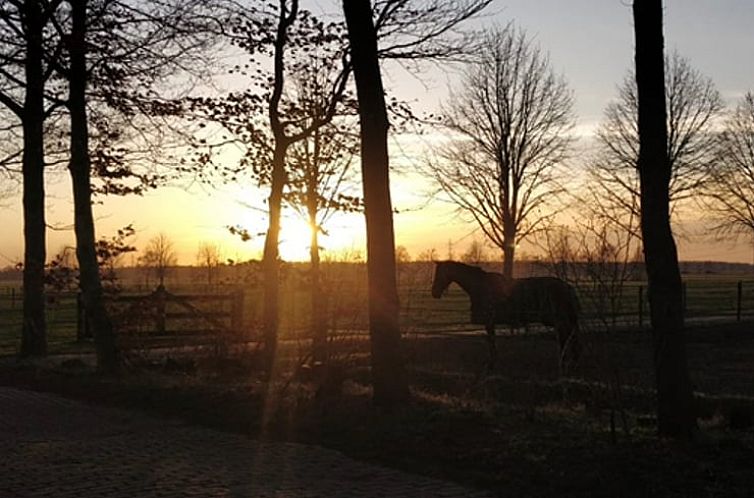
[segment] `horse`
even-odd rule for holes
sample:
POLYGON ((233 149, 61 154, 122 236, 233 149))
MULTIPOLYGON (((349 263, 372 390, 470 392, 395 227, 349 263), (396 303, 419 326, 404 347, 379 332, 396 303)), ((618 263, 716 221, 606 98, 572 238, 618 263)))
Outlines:
POLYGON ((471 324, 485 325, 490 353, 489 371, 493 370, 497 356, 495 336, 495 324, 504 324, 514 327, 526 326, 530 323, 540 323, 554 328, 557 333, 560 351, 559 366, 561 373, 566 374, 577 363, 581 350, 577 335, 579 306, 577 296, 572 286, 560 279, 552 277, 536 277, 516 279, 509 279, 498 273, 488 272, 478 267, 454 261, 436 262, 432 291, 432 296, 439 299, 451 283, 455 282, 469 295, 471 302, 471 324))

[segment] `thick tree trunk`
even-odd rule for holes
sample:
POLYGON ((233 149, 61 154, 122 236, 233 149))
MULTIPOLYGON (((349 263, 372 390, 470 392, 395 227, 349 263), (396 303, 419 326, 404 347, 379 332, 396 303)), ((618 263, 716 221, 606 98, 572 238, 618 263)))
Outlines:
POLYGON ((96 252, 94 219, 92 210, 91 171, 88 137, 88 122, 86 106, 87 71, 86 62, 87 53, 86 40, 87 0, 69 0, 71 7, 72 29, 69 41, 70 64, 69 85, 69 105, 71 133, 69 169, 72 181, 75 218, 76 251, 80 272, 80 286, 87 322, 93 332, 97 355, 97 368, 104 372, 114 372, 119 368, 120 358, 116 343, 113 325, 103 301, 103 292, 96 252))
MULTIPOLYGON (((507 205, 504 209, 503 218, 503 276, 507 279, 514 279, 515 252, 516 246, 516 226, 514 219, 513 208, 507 205)), ((503 198, 506 199, 510 198, 510 192, 503 198)), ((504 204, 508 201, 503 200, 504 204)))
POLYGON ((392 209, 389 185, 389 160, 387 143, 388 121, 377 51, 377 39, 372 17, 371 1, 367 0, 342 0, 352 52, 353 67, 359 104, 361 135, 361 155, 367 237, 367 260, 372 373, 375 403, 389 408, 407 399, 409 394, 401 348, 401 338, 399 324, 399 304, 397 290, 392 209))
POLYGON ((641 185, 641 222, 645 260, 649 283, 649 297, 653 337, 657 392, 658 431, 660 435, 680 439, 690 439, 697 428, 686 358, 682 300, 682 286, 676 248, 670 224, 669 201, 670 163, 667 153, 667 138, 664 78, 664 50, 662 8, 662 0, 635 0, 633 5, 636 43, 636 72, 639 106, 639 126, 640 148, 638 162, 641 185))
POLYGON ((26 26, 26 55, 25 68, 26 90, 22 120, 24 139, 24 148, 22 162, 23 186, 24 236, 25 246, 23 280, 24 285, 22 339, 20 352, 22 356, 42 356, 46 354, 47 346, 45 310, 44 268, 46 260, 46 239, 44 169, 44 139, 43 135, 44 113, 44 86, 42 36, 44 22, 40 2, 28 0, 24 4, 23 12, 26 26))
POLYGON ((512 279, 514 275, 514 269, 515 247, 514 245, 506 242, 504 246, 503 255, 503 276, 508 279, 512 279))
POLYGON ((282 140, 278 139, 274 150, 271 189, 271 193, 268 201, 269 223, 265 241, 263 259, 264 292, 263 313, 264 368, 271 376, 277 352, 279 321, 279 238, 281 222, 282 197, 286 179, 285 170, 285 159, 287 144, 282 140))
POLYGON ((503 247, 503 276, 507 279, 514 279, 514 265, 515 261, 516 237, 515 229, 512 223, 506 223, 504 228, 503 247))

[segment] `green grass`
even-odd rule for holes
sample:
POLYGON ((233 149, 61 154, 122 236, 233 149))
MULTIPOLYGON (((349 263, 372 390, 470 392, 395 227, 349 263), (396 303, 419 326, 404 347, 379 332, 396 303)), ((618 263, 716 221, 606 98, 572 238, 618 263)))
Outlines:
MULTIPOLYGON (((82 345, 76 343, 77 318, 76 295, 64 295, 53 299, 49 296, 46 311, 46 317, 48 328, 48 345, 51 352, 74 352, 82 350, 82 345)), ((11 354, 16 352, 20 344, 20 337, 22 326, 22 311, 23 305, 20 291, 16 292, 13 298, 7 290, 0 289, 0 354, 11 354)), ((89 349, 84 346, 84 350, 89 349)))
MULTIPOLYGON (((469 300, 465 293, 453 285, 441 300, 433 299, 429 293, 433 266, 425 264, 411 264, 402 267, 399 273, 399 293, 402 309, 401 324, 405 333, 461 331, 479 327, 469 326, 469 300)), ((324 265, 323 286, 328 296, 327 326, 332 330, 366 331, 368 325, 365 265, 324 265)), ((732 320, 736 319, 738 276, 716 276, 706 275, 685 279, 687 318, 692 319, 708 317, 725 317, 732 320)), ((311 309, 306 265, 289 267, 281 287, 280 337, 289 339, 302 338, 309 335, 311 309)), ((50 304, 47 314, 50 350, 54 352, 76 351, 89 346, 76 344, 76 305, 74 295, 61 295, 50 304)), ((0 354, 13 354, 18 347, 21 327, 21 300, 19 287, 10 283, 0 288, 0 354)), ((228 293, 238 288, 244 290, 243 321, 243 338, 252 339, 258 336, 262 314, 263 296, 258 277, 237 286, 216 286, 211 292, 228 293)), ((649 323, 646 282, 625 282, 616 308, 616 326, 637 327, 639 323, 639 295, 642 288, 643 326, 649 323)), ((600 316, 612 316, 609 305, 603 300, 605 293, 581 284, 578 290, 583 315, 593 327, 599 322, 588 319, 600 316)), ((182 336, 200 329, 211 329, 210 325, 192 320, 172 320, 167 327, 182 336)), ((741 303, 743 317, 754 315, 754 281, 744 281, 741 303)), ((187 283, 175 283, 168 281, 167 289, 176 294, 194 294, 207 292, 206 286, 187 283)), ((195 303, 200 310, 219 311, 221 307, 217 302, 195 303)), ((142 324, 142 335, 149 335, 152 322, 142 324)), ((142 287, 138 290, 128 287, 125 292, 145 292, 142 287)), ((229 310, 229 303, 225 303, 221 309, 229 310)))

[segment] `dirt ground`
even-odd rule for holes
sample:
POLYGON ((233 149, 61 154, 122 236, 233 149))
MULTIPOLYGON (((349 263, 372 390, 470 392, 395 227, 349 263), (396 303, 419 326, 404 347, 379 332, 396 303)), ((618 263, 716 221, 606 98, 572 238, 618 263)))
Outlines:
POLYGON ((754 416, 754 323, 695 326, 688 331, 690 373, 698 395, 699 434, 692 445, 659 440, 654 435, 651 340, 648 332, 590 333, 583 336, 586 351, 579 370, 568 379, 558 377, 556 342, 551 333, 522 333, 500 337, 498 367, 492 375, 485 375, 487 347, 482 337, 407 337, 406 354, 411 373, 413 401, 389 413, 372 406, 364 344, 344 346, 337 352, 338 368, 310 369, 290 359, 288 372, 268 387, 261 380, 253 352, 229 357, 218 355, 164 357, 136 364, 119 378, 99 378, 80 362, 69 360, 59 367, 43 369, 6 362, 0 372, 0 383, 53 391, 97 403, 133 407, 163 416, 267 439, 306 442, 338 449, 353 457, 493 491, 500 496, 555 497, 751 497, 754 492, 754 416))

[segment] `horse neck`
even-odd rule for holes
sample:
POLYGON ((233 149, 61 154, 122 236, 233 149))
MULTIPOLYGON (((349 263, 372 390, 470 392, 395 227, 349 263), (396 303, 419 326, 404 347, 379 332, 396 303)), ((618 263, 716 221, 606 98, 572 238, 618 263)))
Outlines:
POLYGON ((479 296, 483 283, 483 273, 479 273, 472 271, 464 271, 463 268, 458 268, 449 275, 451 281, 457 283, 470 297, 475 298, 479 296))

